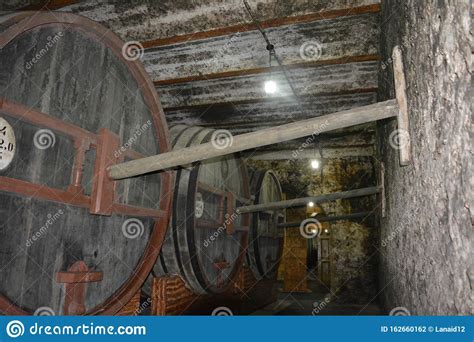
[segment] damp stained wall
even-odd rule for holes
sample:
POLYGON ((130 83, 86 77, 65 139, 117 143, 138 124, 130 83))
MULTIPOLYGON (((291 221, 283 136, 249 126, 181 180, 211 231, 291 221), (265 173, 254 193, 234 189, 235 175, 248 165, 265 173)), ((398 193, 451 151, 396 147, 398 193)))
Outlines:
MULTIPOLYGON (((331 285, 332 301, 339 303, 347 303, 365 305, 375 300, 377 295, 377 245, 378 237, 374 217, 368 217, 360 221, 338 221, 328 223, 330 232, 331 285)), ((324 159, 322 166, 323 172, 311 169, 309 159, 283 160, 275 161, 247 160, 249 164, 256 168, 269 168, 275 171, 288 198, 292 198, 310 196, 354 189, 375 185, 377 181, 375 166, 376 162, 371 156, 365 157, 352 157, 324 159)), ((359 212, 370 211, 377 207, 378 200, 374 196, 347 200, 340 200, 321 204, 325 215, 340 215, 359 212)), ((283 262, 287 268, 288 263, 283 262)))

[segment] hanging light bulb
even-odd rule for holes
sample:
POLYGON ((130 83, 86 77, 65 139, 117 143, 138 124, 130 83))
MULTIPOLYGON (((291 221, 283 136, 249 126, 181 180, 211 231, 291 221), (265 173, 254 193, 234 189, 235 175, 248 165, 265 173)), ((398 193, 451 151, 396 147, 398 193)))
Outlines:
POLYGON ((275 52, 274 47, 272 44, 268 44, 266 48, 269 53, 269 61, 270 79, 264 82, 264 89, 267 94, 274 94, 276 93, 278 89, 277 84, 273 79, 272 81, 272 74, 271 70, 272 66, 272 56, 275 52))
POLYGON ((276 82, 272 80, 269 80, 265 82, 264 87, 266 93, 268 94, 272 94, 276 93, 277 89, 277 85, 276 82))
POLYGON ((311 167, 314 169, 318 169, 320 165, 320 164, 319 160, 315 159, 314 158, 311 162, 311 167))
POLYGON ((314 202, 309 202, 308 205, 308 207, 314 207, 314 202))

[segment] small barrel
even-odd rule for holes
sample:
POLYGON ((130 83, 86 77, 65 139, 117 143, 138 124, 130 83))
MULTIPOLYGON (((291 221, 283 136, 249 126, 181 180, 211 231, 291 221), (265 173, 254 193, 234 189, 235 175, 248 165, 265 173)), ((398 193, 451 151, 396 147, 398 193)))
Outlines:
POLYGON ((167 125, 153 84, 138 59, 140 52, 120 40, 112 31, 89 19, 69 13, 42 11, 8 14, 0 18, 0 263, 0 313, 8 315, 49 315, 115 314, 137 293, 156 261, 169 219, 173 178, 167 173, 155 174, 114 182, 107 178, 106 168, 116 163, 166 152, 170 149, 167 125))
MULTIPOLYGON (((248 265, 257 279, 275 279, 278 267, 281 257, 283 246, 283 238, 284 230, 278 227, 278 223, 283 223, 285 219, 284 211, 278 210, 276 211, 265 211, 252 213, 249 234, 249 241, 246 256, 246 261, 248 265)), ((250 182, 251 192, 254 197, 254 204, 259 204, 273 202, 282 200, 282 190, 277 177, 273 171, 268 171, 264 172, 258 171, 250 171, 250 182)))
MULTIPOLYGON (((171 275, 180 275, 191 290, 197 294, 220 293, 226 290, 242 264, 248 235, 249 215, 237 215, 235 208, 250 202, 250 195, 247 170, 239 156, 235 154, 199 162, 177 170, 174 191, 172 217, 163 248, 154 270, 154 276, 171 275)), ((170 131, 174 150, 215 140, 215 148, 224 148, 226 143, 231 143, 231 136, 226 131, 183 125, 175 125, 170 131)))

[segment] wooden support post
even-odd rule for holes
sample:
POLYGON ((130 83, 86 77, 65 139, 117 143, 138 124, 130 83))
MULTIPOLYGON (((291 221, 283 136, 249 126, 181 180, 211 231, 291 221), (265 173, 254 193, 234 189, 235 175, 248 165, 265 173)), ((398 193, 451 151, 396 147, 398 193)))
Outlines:
POLYGON ((292 207, 306 206, 310 202, 317 204, 335 200, 340 199, 345 199, 364 196, 380 193, 380 187, 374 186, 375 187, 370 187, 346 191, 327 194, 316 196, 273 202, 265 203, 254 205, 239 207, 236 210, 238 214, 253 212, 270 210, 281 209, 292 207))
POLYGON ((110 179, 122 179, 188 164, 195 162, 250 149, 319 134, 325 132, 361 124, 394 117, 398 115, 398 108, 396 100, 389 100, 377 103, 300 121, 239 135, 232 137, 232 141, 224 148, 216 148, 214 141, 168 152, 111 166, 107 169, 110 179))
POLYGON ((409 131, 409 126, 408 109, 406 91, 406 81, 403 66, 402 53, 399 46, 395 46, 392 55, 394 74, 395 89, 398 106, 398 113, 397 117, 398 127, 398 137, 400 164, 402 166, 408 165, 411 161, 411 141, 409 131))
POLYGON ((386 207, 385 188, 385 166, 383 162, 381 162, 380 165, 380 176, 379 185, 381 189, 380 192, 381 210, 381 214, 382 218, 386 218, 386 207))

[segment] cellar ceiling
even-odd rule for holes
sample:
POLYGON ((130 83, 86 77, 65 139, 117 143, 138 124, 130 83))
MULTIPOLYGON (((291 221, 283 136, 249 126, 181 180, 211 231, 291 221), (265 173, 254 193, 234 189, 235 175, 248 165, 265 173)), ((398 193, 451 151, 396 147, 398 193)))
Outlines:
MULTIPOLYGON (((56 1, 2 1, 2 10, 58 10, 76 13, 100 22, 115 32, 126 42, 138 42, 143 48, 140 55, 145 67, 156 87, 169 124, 183 123, 230 130, 235 135, 376 102, 378 83, 380 20, 380 2, 374 0, 298 1, 248 0, 249 8, 268 37, 283 68, 279 66, 275 57, 270 58, 264 39, 241 0, 133 1, 93 1, 81 2, 68 0, 56 1), (277 92, 267 94, 263 85, 270 80, 277 84, 277 92)), ((375 124, 366 124, 348 129, 317 135, 310 141, 316 151, 326 157, 373 155, 375 124)), ((261 148, 257 154, 262 158, 287 158, 304 140, 296 141, 261 148)), ((306 149, 299 157, 315 153, 312 149, 306 149)))

